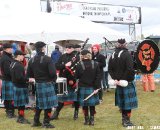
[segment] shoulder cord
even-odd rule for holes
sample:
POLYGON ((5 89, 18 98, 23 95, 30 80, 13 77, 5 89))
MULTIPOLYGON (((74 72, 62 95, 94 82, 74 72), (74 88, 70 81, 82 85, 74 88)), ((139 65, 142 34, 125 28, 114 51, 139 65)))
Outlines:
POLYGON ((13 69, 16 63, 17 62, 13 62, 10 64, 10 68, 13 69))
MULTIPOLYGON (((44 56, 41 56, 40 61, 40 63, 43 63, 44 56)), ((35 58, 34 56, 31 60, 32 60, 32 64, 34 62, 35 58)))

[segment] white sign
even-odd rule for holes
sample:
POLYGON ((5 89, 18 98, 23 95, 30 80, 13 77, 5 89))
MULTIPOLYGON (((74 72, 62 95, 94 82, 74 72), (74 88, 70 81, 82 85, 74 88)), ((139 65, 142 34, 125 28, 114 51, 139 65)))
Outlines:
POLYGON ((53 13, 58 13, 70 15, 74 15, 82 17, 88 19, 92 21, 99 22, 113 23, 130 24, 140 24, 141 22, 141 9, 140 7, 124 6, 116 6, 112 5, 96 4, 83 3, 73 2, 52 2, 54 1, 50 2, 50 3, 52 10, 53 13))

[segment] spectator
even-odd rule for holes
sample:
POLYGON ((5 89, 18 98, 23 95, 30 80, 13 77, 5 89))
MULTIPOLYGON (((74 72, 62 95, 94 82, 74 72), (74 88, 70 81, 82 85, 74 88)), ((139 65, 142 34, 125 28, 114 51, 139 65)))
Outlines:
POLYGON ((149 91, 154 92, 156 87, 155 86, 154 77, 153 73, 149 74, 143 74, 142 77, 142 83, 143 89, 146 93, 147 92, 149 91))
POLYGON ((51 57, 51 58, 54 64, 55 63, 56 64, 57 63, 59 59, 62 54, 59 50, 59 46, 56 45, 55 48, 56 49, 52 52, 51 57))
MULTIPOLYGON (((96 44, 92 46, 92 60, 96 61, 98 63, 100 70, 101 80, 102 82, 103 76, 103 69, 106 65, 105 58, 105 56, 99 53, 100 49, 100 45, 98 44, 96 44)), ((101 88, 101 90, 100 89, 99 94, 100 104, 102 101, 103 92, 101 88)), ((102 85, 101 87, 102 89, 102 85)))
POLYGON ((104 73, 102 82, 103 84, 103 90, 106 91, 106 89, 108 93, 109 92, 108 88, 109 90, 108 77, 108 67, 109 55, 106 55, 105 59, 106 57, 105 62, 106 60, 106 65, 103 69, 103 75, 104 73))

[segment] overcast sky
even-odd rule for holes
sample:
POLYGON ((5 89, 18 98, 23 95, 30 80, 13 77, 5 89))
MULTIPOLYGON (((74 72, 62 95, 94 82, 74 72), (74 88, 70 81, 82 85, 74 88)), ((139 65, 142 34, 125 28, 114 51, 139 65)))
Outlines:
MULTIPOLYGON (((137 24, 136 27, 136 34, 137 36, 141 35, 141 31, 145 36, 150 35, 160 35, 160 0, 67 0, 70 1, 77 1, 82 2, 97 3, 108 4, 117 5, 134 6, 141 7, 142 17, 142 23, 141 25, 137 24), (142 30, 141 28, 142 26, 142 30)), ((33 14, 33 9, 37 11, 40 11, 40 0, 0 0, 0 14, 2 14, 4 13, 3 9, 5 9, 5 13, 7 10, 13 12, 12 9, 11 9, 13 5, 16 5, 18 7, 16 8, 18 12, 19 13, 21 12, 18 10, 25 10, 28 12, 32 12, 33 14), (37 5, 37 8, 35 8, 35 5, 37 5), (26 6, 21 6, 24 5, 26 6)), ((113 24, 109 25, 108 24, 104 26, 108 26, 119 31, 125 32, 128 33, 129 31, 129 27, 130 26, 126 25, 113 24)), ((51 1, 53 0, 49 0, 51 1)))
MULTIPOLYGON (((141 7, 142 15, 142 34, 146 35, 144 36, 151 35, 160 35, 160 0, 73 0, 76 1, 86 2, 95 3, 99 3, 108 4, 119 5, 134 6, 141 7)), ((110 25, 109 26, 117 30, 124 31, 124 32, 128 32, 128 26, 124 25, 117 25, 114 24, 110 25)), ((140 25, 136 25, 136 30, 137 30, 136 34, 139 35, 141 34, 141 27, 140 25)))

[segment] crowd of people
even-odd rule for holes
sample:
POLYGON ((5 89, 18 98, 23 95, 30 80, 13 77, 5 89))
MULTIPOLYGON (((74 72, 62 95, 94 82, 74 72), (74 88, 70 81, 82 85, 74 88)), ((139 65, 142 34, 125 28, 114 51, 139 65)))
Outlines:
MULTIPOLYGON (((100 53, 100 49, 101 49, 99 44, 94 44, 90 49, 85 49, 81 50, 81 46, 79 45, 67 44, 65 47, 65 53, 60 52, 59 48, 56 44, 55 49, 50 56, 45 55, 45 50, 46 44, 40 41, 33 44, 35 49, 35 53, 29 61, 26 69, 22 63, 25 56, 25 53, 19 50, 17 50, 13 53, 12 45, 8 43, 3 44, 3 49, 1 49, 2 53, 0 61, 1 74, 2 82, 2 93, 1 97, 4 102, 4 106, 7 118, 16 118, 15 109, 16 107, 18 110, 18 115, 17 122, 24 124, 30 124, 30 121, 26 119, 24 115, 25 111, 25 105, 29 104, 28 89, 28 83, 35 83, 35 87, 36 105, 35 109, 34 122, 32 123, 32 127, 37 127, 41 126, 45 128, 56 128, 50 122, 59 118, 59 115, 63 107, 65 102, 70 101, 74 102, 74 110, 73 119, 77 121, 80 106, 81 106, 84 114, 84 125, 89 125, 93 126, 96 110, 96 105, 102 103, 103 99, 103 92, 108 91, 109 93, 108 73, 114 81, 114 85, 116 85, 115 96, 115 105, 119 107, 122 112, 122 125, 125 127, 130 126, 134 126, 130 119, 132 109, 137 108, 138 104, 136 90, 136 86, 134 82, 135 73, 134 68, 133 60, 131 55, 126 47, 126 43, 125 39, 118 39, 116 49, 112 54, 110 58, 100 53), (59 77, 63 77, 67 79, 67 85, 68 93, 61 95, 57 95, 57 85, 56 81, 57 77, 57 71, 59 77), (43 123, 40 122, 40 116, 43 109, 44 113, 43 123), (56 108, 53 114, 51 114, 52 108, 56 108), (127 85, 123 85, 121 81, 127 82, 127 85)), ((155 90, 155 87, 152 85, 151 91, 155 90)), ((147 92, 148 88, 144 87, 147 92)))

